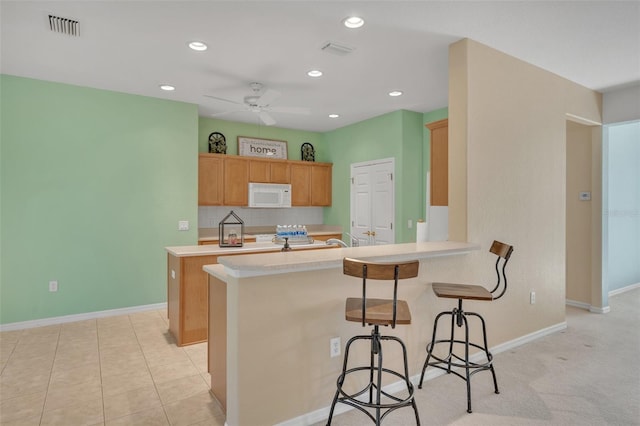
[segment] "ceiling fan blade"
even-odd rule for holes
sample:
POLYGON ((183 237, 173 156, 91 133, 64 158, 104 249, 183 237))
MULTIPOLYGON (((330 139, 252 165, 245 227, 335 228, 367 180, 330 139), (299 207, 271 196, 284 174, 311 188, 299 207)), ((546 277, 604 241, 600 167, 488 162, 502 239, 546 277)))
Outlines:
POLYGON ((312 112, 307 108, 301 107, 271 107, 270 106, 269 111, 273 112, 286 113, 293 114, 308 115, 312 112))
POLYGON ((227 111, 211 114, 211 116, 218 117, 216 116, 221 116, 234 113, 240 112, 244 112, 247 111, 243 109, 239 109, 237 110, 233 110, 227 111))
POLYGON ((268 113, 264 111, 260 111, 258 114, 260 118, 263 122, 265 125, 270 126, 276 124, 276 122, 268 113))
POLYGON ((281 96, 280 92, 271 89, 267 89, 265 93, 257 99, 256 103, 261 106, 265 106, 269 105, 274 101, 281 96))
POLYGON ((238 105, 244 105, 243 103, 230 100, 214 96, 210 95, 203 95, 206 97, 230 103, 238 105))

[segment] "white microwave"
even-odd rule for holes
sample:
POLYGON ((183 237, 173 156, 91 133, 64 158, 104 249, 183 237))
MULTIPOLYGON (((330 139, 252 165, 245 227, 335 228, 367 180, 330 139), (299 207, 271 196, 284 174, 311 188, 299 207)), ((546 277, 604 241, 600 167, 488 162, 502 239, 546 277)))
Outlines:
POLYGON ((289 184, 248 183, 249 203, 249 207, 260 208, 291 208, 291 185, 289 184))

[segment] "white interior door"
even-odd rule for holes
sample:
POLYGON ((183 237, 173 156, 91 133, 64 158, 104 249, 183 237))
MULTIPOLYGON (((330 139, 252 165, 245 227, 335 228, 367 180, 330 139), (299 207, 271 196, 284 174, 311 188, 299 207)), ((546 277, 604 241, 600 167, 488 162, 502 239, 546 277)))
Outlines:
POLYGON ((351 235, 362 245, 391 244, 395 242, 394 225, 395 217, 394 180, 394 158, 375 161, 351 164, 351 235))

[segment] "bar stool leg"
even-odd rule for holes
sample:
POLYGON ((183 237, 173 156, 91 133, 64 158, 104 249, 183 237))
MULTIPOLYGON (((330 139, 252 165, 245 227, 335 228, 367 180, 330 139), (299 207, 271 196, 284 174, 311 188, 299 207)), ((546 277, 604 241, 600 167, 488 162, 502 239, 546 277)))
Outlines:
POLYGON ((465 331, 465 360, 464 358, 465 366, 465 373, 467 393, 467 412, 472 414, 471 401, 471 379, 470 375, 469 354, 469 329, 467 320, 465 315, 461 313, 462 322, 464 323, 465 331))
POLYGON ((436 338, 438 323, 440 319, 443 315, 452 314, 449 312, 442 312, 437 315, 434 324, 432 334, 432 340, 428 343, 426 348, 427 352, 427 357, 423 366, 419 383, 418 388, 422 389, 423 382, 426 370, 428 366, 430 358, 431 358, 433 350, 435 346, 436 338))
POLYGON ((489 368, 492 374, 494 385, 494 391, 496 394, 500 394, 498 386, 494 367, 492 362, 493 356, 488 350, 488 346, 486 328, 485 321, 481 315, 472 312, 468 312, 467 315, 472 315, 478 317, 481 321, 483 337, 483 341, 484 347, 482 348, 484 351, 486 356, 489 363, 489 368))

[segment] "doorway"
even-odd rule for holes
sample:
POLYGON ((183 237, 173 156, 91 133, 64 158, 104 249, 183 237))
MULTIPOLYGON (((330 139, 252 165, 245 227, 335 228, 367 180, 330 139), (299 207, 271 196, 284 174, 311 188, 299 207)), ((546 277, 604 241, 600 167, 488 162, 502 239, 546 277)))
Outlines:
POLYGON ((395 240, 394 224, 395 220, 395 208, 394 185, 395 162, 394 157, 366 162, 351 164, 350 228, 352 239, 362 246, 367 245, 393 244, 395 240))

